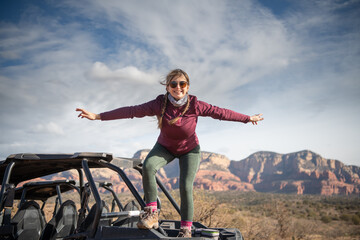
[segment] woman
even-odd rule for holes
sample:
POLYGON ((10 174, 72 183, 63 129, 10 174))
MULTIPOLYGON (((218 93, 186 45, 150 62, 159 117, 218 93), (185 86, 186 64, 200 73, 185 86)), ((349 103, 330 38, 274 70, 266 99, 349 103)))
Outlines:
POLYGON ((158 228, 157 193, 157 187, 155 177, 156 172, 175 158, 179 159, 180 171, 181 227, 178 237, 191 237, 191 229, 193 217, 193 184, 200 161, 200 148, 198 139, 195 132, 198 116, 209 116, 216 119, 223 120, 243 122, 244 123, 251 122, 255 124, 263 119, 261 114, 250 116, 238 113, 227 109, 216 107, 204 102, 200 101, 194 96, 188 94, 190 82, 187 73, 180 69, 175 69, 170 72, 162 84, 166 86, 166 95, 161 95, 151 101, 140 105, 120 108, 111 111, 98 114, 92 113, 82 109, 75 109, 81 112, 78 117, 85 118, 92 120, 109 120, 138 117, 153 116, 157 116, 160 133, 157 142, 144 161, 143 166, 143 184, 146 206, 137 226, 143 229, 158 228))

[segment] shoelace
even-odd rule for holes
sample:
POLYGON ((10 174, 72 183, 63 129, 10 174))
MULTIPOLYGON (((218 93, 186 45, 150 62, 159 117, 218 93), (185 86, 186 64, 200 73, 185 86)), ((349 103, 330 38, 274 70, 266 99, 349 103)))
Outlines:
POLYGON ((143 220, 154 217, 153 215, 154 211, 153 213, 150 209, 150 211, 145 211, 140 214, 140 219, 144 219, 143 220))
POLYGON ((146 219, 151 216, 151 212, 146 211, 146 212, 141 213, 140 216, 141 219, 146 219))
POLYGON ((178 237, 183 237, 189 235, 191 236, 191 234, 190 230, 185 228, 181 228, 179 232, 178 237))

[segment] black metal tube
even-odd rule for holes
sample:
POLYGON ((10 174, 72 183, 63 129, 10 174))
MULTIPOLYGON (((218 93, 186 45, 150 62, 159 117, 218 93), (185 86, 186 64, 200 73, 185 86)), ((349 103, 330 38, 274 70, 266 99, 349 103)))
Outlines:
POLYGON ((92 193, 96 203, 96 210, 94 218, 92 225, 91 232, 89 237, 94 237, 96 233, 98 225, 100 220, 103 207, 103 205, 100 196, 93 178, 88 165, 88 161, 87 159, 83 159, 82 162, 82 166, 89 184, 92 193))
POLYGON ((55 202, 54 210, 53 212, 53 216, 54 218, 58 210, 59 206, 59 199, 57 195, 55 202))
POLYGON ((45 203, 46 205, 47 200, 44 200, 42 201, 43 203, 41 207, 42 212, 44 209, 45 203))
POLYGON ((79 186, 80 188, 84 186, 84 182, 83 173, 81 170, 82 169, 77 169, 77 170, 79 174, 79 186))
POLYGON ((116 195, 116 194, 112 188, 105 186, 101 186, 104 188, 110 192, 112 192, 110 193, 114 196, 113 197, 117 204, 120 210, 123 211, 124 209, 124 208, 120 201, 116 195))
POLYGON ((81 187, 79 188, 75 186, 72 187, 78 192, 80 199, 80 203, 81 201, 81 195, 82 197, 81 192, 81 187))
POLYGON ((98 163, 117 172, 123 180, 127 186, 138 202, 142 208, 146 205, 144 201, 141 197, 138 192, 135 188, 132 183, 121 168, 118 167, 105 161, 102 160, 98 162, 98 163))
POLYGON ((83 173, 81 169, 77 169, 79 176, 79 187, 80 201, 81 203, 81 197, 83 193, 84 187, 84 180, 83 173))
MULTIPOLYGON (((109 168, 117 172, 119 172, 118 173, 124 181, 142 208, 144 208, 146 205, 144 201, 141 197, 140 195, 122 169, 112 164, 102 160, 100 160, 99 163, 104 166, 109 168)), ((161 226, 159 226, 157 230, 162 234, 165 236, 167 236, 166 232, 163 230, 161 226)), ((174 201, 176 205, 177 205, 175 201, 174 201)))
POLYGON ((0 209, 0 213, 3 209, 3 204, 4 192, 6 188, 6 186, 9 182, 11 172, 15 164, 15 162, 13 161, 9 163, 5 171, 4 176, 2 182, 2 186, 0 194, 0 202, 1 204, 0 209))
POLYGON ((18 208, 20 208, 20 206, 25 202, 26 192, 27 194, 27 190, 25 187, 22 192, 22 194, 20 202, 18 208))
POLYGON ((63 201, 62 202, 62 197, 60 187, 60 185, 56 185, 56 189, 59 201, 60 206, 61 205, 63 201))

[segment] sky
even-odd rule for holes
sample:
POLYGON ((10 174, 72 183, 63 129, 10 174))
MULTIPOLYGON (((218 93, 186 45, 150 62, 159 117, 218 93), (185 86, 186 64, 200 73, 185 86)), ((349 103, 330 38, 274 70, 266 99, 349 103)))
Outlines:
POLYGON ((54 0, 6 0, 0 2, 0 159, 5 159, 9 154, 27 152, 38 153, 107 152, 122 157, 132 157, 137 150, 152 148, 159 134, 156 118, 150 117, 100 122, 78 118, 75 109, 79 107, 98 113, 125 106, 133 106, 152 100, 166 91, 160 83, 171 69, 180 68, 187 72, 190 78, 190 88, 189 93, 208 103, 249 115, 263 113, 264 120, 257 125, 215 120, 207 117, 199 118, 197 132, 202 150, 222 154, 233 160, 241 160, 258 151, 269 151, 285 154, 309 149, 327 159, 337 159, 348 165, 360 165, 360 128, 357 122, 360 118, 360 0, 305 0, 301 1, 279 0, 244 0, 240 1, 202 0, 151 0, 58 1, 54 0))

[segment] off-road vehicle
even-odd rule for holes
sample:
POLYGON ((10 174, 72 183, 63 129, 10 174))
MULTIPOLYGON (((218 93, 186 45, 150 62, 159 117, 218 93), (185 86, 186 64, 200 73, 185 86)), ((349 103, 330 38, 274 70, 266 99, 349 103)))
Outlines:
MULTIPOLYGON (((114 157, 107 153, 90 153, 83 152, 71 154, 12 154, 5 160, 0 162, 0 177, 1 181, 0 204, 0 239, 70 239, 106 240, 125 239, 176 239, 180 228, 180 220, 160 219, 158 229, 143 230, 137 228, 136 223, 138 222, 140 213, 145 206, 145 201, 126 172, 136 170, 141 178, 142 163, 140 159, 114 157), (117 194, 113 188, 118 186, 110 182, 97 182, 96 169, 107 169, 109 179, 120 179, 127 190, 117 194), (46 223, 42 207, 36 202, 41 201, 43 206, 48 199, 53 196, 57 197, 52 218, 46 223), (39 178, 45 178, 50 175, 70 171, 77 172, 76 182, 72 175, 62 174, 73 178, 67 180, 38 182, 39 178), (62 194, 69 191, 74 191, 73 197, 79 201, 73 200, 62 201, 62 194), (18 207, 14 207, 14 200, 18 199, 18 207), (16 187, 24 183, 21 187, 16 187)), ((192 239, 232 239, 242 240, 243 238, 239 230, 234 228, 230 229, 221 228, 211 229, 198 222, 193 222, 192 239)), ((161 181, 157 177, 157 182, 164 195, 179 214, 181 212, 179 206, 161 181)), ((161 202, 158 198, 158 204, 161 212, 161 202)))

